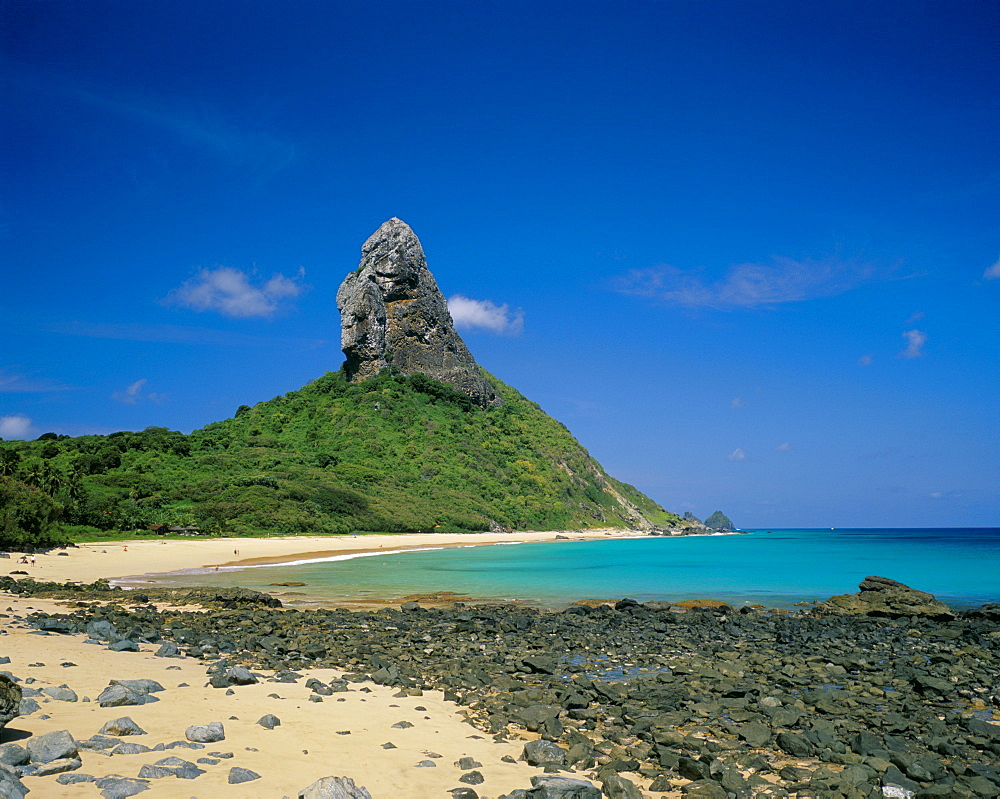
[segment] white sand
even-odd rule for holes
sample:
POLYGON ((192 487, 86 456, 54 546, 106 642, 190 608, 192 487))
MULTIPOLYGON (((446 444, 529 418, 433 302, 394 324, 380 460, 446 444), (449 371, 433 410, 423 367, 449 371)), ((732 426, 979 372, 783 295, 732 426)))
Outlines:
MULTIPOLYGON (((293 797, 312 782, 326 776, 350 776, 376 799, 446 798, 450 789, 463 787, 455 760, 468 755, 481 762, 485 783, 473 787, 482 796, 496 797, 517 788, 528 788, 537 768, 500 761, 505 754, 518 759, 524 742, 496 742, 467 723, 464 708, 445 701, 437 690, 418 697, 395 697, 396 689, 365 683, 351 684, 351 691, 324 697, 321 703, 310 702, 305 682, 312 675, 326 683, 340 674, 330 670, 298 670, 304 678, 295 684, 267 682, 225 690, 207 687, 207 663, 185 658, 157 658, 154 645, 143 645, 143 652, 112 652, 102 645, 85 644, 82 636, 38 635, 16 622, 32 610, 67 612, 67 607, 52 601, 0 595, 0 611, 5 613, 0 652, 12 661, 3 667, 36 689, 67 684, 82 700, 74 703, 36 697, 43 709, 31 715, 15 718, 0 734, 0 742, 26 742, 28 736, 66 729, 79 741, 96 734, 106 721, 129 715, 147 734, 121 739, 150 746, 184 740, 187 726, 222 721, 227 738, 202 750, 176 749, 132 755, 109 755, 82 750, 83 766, 78 773, 137 777, 142 766, 172 755, 192 762, 213 752, 231 752, 233 757, 203 767, 207 772, 195 780, 153 779, 143 797, 241 797, 293 797), (95 700, 111 679, 156 679, 167 690, 154 694, 160 701, 142 706, 101 708, 95 700), (227 779, 231 766, 245 767, 262 775, 257 781, 229 786, 227 779), (255 723, 268 712, 277 716, 282 724, 270 731, 255 723), (415 725, 404 730, 391 727, 404 719, 415 725), (421 761, 433 761, 434 767, 416 767, 421 761), (388 741, 395 749, 381 748, 388 741)), ((36 566, 19 566, 15 558, 0 563, 29 572, 36 580, 88 582, 260 559, 277 562, 362 550, 554 539, 556 533, 369 536, 354 538, 201 539, 97 544, 37 556, 36 566)), ((93 784, 61 786, 51 776, 22 778, 34 797, 95 797, 100 794, 93 784)), ((606 531, 591 531, 588 536, 604 536, 606 531)))

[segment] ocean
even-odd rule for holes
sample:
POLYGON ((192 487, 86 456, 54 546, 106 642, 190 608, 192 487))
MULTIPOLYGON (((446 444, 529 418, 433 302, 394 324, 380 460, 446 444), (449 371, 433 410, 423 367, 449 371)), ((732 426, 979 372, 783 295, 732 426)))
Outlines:
POLYGON ((581 599, 631 598, 640 601, 659 600, 718 599, 736 606, 757 604, 780 609, 857 590, 858 583, 868 575, 888 577, 932 594, 955 609, 1000 600, 1000 528, 896 529, 760 529, 741 534, 502 544, 434 549, 368 556, 339 556, 333 559, 272 566, 187 571, 156 578, 156 584, 239 586, 270 592, 293 604, 327 603, 338 600, 394 600, 410 595, 447 591, 474 598, 528 602, 547 607, 560 607, 581 599), (306 583, 300 587, 276 587, 285 582, 306 583))

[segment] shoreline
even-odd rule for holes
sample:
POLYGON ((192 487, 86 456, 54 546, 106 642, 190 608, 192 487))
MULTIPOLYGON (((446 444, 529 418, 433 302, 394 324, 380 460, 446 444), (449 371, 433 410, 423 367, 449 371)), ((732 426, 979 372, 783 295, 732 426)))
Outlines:
POLYGON ((96 797, 99 786, 56 782, 63 778, 111 779, 112 773, 146 780, 149 799, 177 797, 179 783, 157 763, 201 769, 183 795, 292 797, 323 776, 348 776, 378 799, 396 796, 443 797, 468 784, 484 797, 526 788, 546 772, 554 779, 584 780, 614 796, 624 781, 657 799, 720 795, 719 790, 758 796, 874 795, 885 787, 930 795, 991 795, 1000 788, 1000 710, 993 687, 1000 676, 1000 607, 960 617, 923 604, 924 594, 884 578, 867 578, 858 595, 830 598, 849 615, 818 609, 794 616, 712 607, 685 613, 628 600, 552 613, 516 606, 431 609, 416 604, 365 612, 350 610, 286 610, 261 606, 262 597, 207 607, 157 607, 129 591, 67 592, 61 601, 20 593, 16 581, 7 580, 0 650, 32 703, 0 733, 5 755, 43 734, 68 732, 80 746, 79 762, 42 773, 21 772, 25 786, 51 797, 96 797), (151 700, 101 708, 100 696, 110 680, 158 681, 164 688, 151 700), (197 751, 184 740, 188 726, 223 724, 226 738, 197 751), (888 618, 874 613, 850 616, 851 602, 880 602, 885 594, 900 603, 888 618), (144 732, 126 738, 99 736, 103 723, 129 716, 144 732), (232 784, 232 767, 260 775, 252 783, 232 784), (282 722, 271 730, 261 723, 268 713, 282 722))
POLYGON ((644 531, 600 528, 591 530, 557 531, 520 531, 505 533, 433 534, 374 534, 337 538, 318 536, 250 538, 238 537, 92 542, 64 548, 58 548, 36 555, 35 565, 20 565, 13 553, 8 562, 11 571, 23 571, 27 574, 11 575, 17 578, 30 577, 38 581, 91 583, 101 579, 127 589, 156 582, 148 579, 207 569, 244 569, 273 565, 284 565, 415 551, 500 544, 515 544, 561 540, 583 540, 646 537, 644 531))

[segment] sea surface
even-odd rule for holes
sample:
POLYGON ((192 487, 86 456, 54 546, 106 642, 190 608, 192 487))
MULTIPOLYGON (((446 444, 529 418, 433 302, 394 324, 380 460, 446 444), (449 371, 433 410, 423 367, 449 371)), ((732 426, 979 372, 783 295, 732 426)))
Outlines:
POLYGON ((1000 528, 896 529, 760 529, 741 534, 499 544, 422 550, 370 556, 348 556, 276 566, 224 567, 218 571, 195 570, 154 578, 157 584, 240 586, 270 592, 293 604, 329 603, 336 600, 397 599, 411 595, 446 591, 479 599, 512 600, 559 608, 580 599, 629 597, 639 601, 659 600, 716 599, 738 606, 752 603, 781 609, 858 590, 858 583, 868 575, 888 577, 932 594, 957 609, 1000 600, 1000 528), (306 583, 300 587, 277 587, 286 581, 306 583))

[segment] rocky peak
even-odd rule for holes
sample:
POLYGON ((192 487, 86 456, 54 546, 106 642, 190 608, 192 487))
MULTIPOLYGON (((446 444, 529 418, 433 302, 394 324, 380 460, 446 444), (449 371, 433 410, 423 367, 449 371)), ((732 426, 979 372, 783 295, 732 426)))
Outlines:
POLYGON ((387 369, 402 375, 420 373, 449 384, 468 395, 481 407, 502 405, 502 400, 486 379, 455 328, 445 300, 428 268, 420 241, 406 222, 392 217, 364 242, 359 268, 345 278, 336 296, 342 327, 342 342, 348 378, 355 383, 366 380, 387 369))

